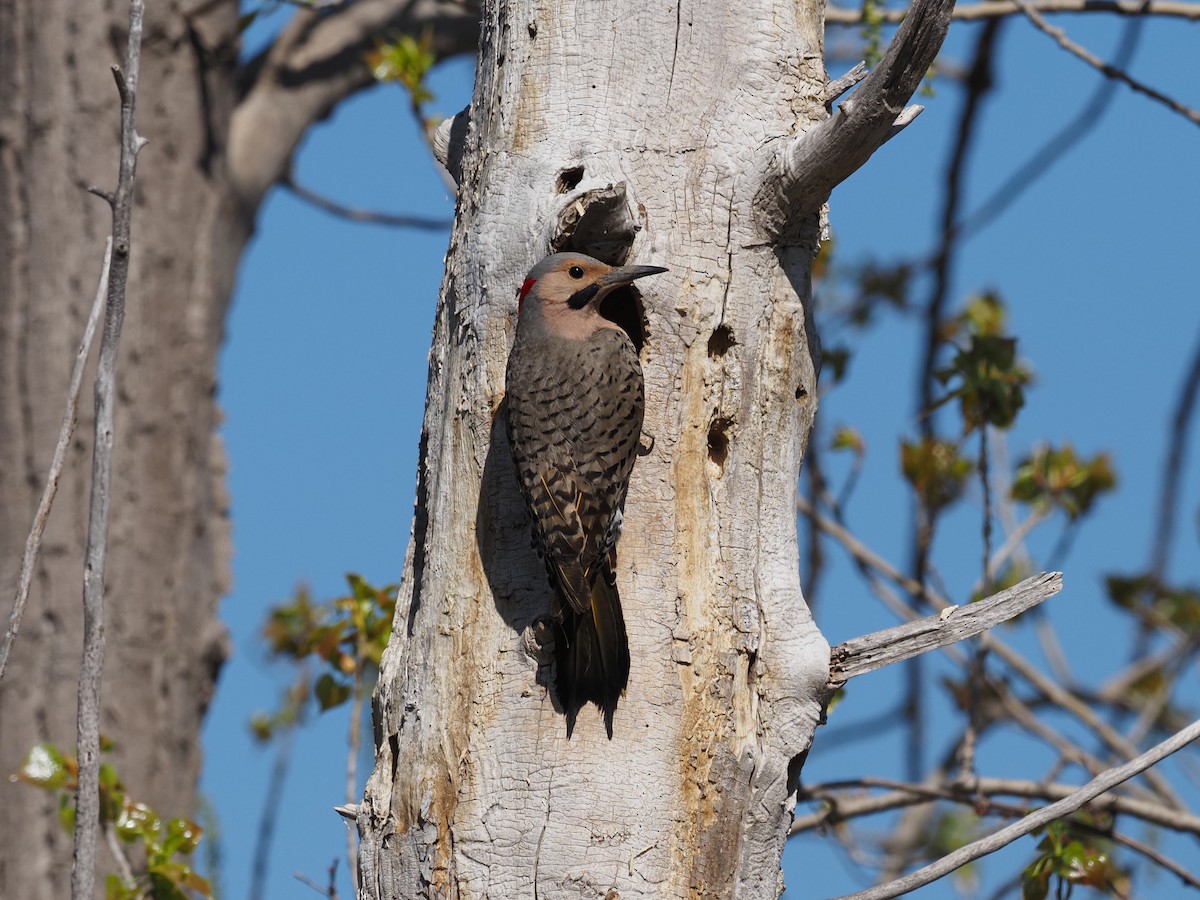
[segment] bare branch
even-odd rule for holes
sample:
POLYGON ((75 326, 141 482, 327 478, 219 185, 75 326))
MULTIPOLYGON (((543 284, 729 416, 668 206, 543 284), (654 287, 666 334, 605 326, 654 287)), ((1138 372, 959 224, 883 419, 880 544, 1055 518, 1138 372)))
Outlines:
POLYGON ((1051 37, 1064 49, 1095 68, 1107 77, 1123 82, 1132 89, 1153 99, 1186 118, 1194 124, 1200 125, 1200 112, 1187 106, 1135 79, 1122 70, 1101 60, 1085 48, 1069 39, 1062 30, 1049 24, 1037 9, 1024 0, 1014 0, 1022 11, 1039 30, 1051 37))
MULTIPOLYGON (((827 808, 795 819, 788 833, 795 834, 822 826, 932 800, 944 800, 974 805, 979 797, 1016 797, 1045 801, 1057 801, 1071 796, 1080 788, 1074 785, 996 778, 978 778, 967 784, 912 784, 879 778, 862 778, 808 786, 804 787, 798 799, 822 801, 828 804, 827 808), (889 792, 873 796, 847 796, 838 792, 863 788, 878 788, 889 792)), ((1179 832, 1200 836, 1200 817, 1187 811, 1166 810, 1160 803, 1147 802, 1113 793, 1108 793, 1089 804, 1095 810, 1130 816, 1151 824, 1179 832)))
POLYGON ((898 119, 932 63, 947 32, 954 0, 916 0, 894 37, 882 61, 850 98, 842 102, 832 117, 800 134, 779 139, 768 146, 761 170, 766 173, 754 202, 759 226, 775 240, 795 221, 816 213, 831 191, 860 167, 903 124, 898 119))
POLYGON ((867 77, 869 73, 865 62, 859 62, 850 70, 838 78, 828 82, 823 93, 823 97, 827 105, 836 100, 867 77))
POLYGON ((290 157, 309 126, 327 116, 338 102, 375 82, 364 58, 377 41, 397 33, 430 35, 432 52, 440 59, 476 51, 480 18, 478 6, 469 0, 361 0, 329 9, 297 11, 271 47, 246 65, 246 93, 231 119, 228 146, 229 173, 247 211, 256 209, 267 189, 286 174, 290 157))
POLYGON ((113 69, 121 101, 121 145, 117 186, 112 198, 112 251, 107 284, 106 307, 95 385, 95 424, 91 490, 83 590, 84 646, 79 677, 77 719, 78 771, 72 876, 72 900, 90 900, 94 897, 96 832, 99 821, 99 731, 101 678, 104 658, 105 596, 104 577, 105 573, 114 434, 115 378, 131 251, 131 234, 137 154, 146 141, 136 132, 136 105, 145 0, 131 0, 125 70, 113 69))
POLYGON ((1168 454, 1159 495, 1157 522, 1152 548, 1150 572, 1155 580, 1161 584, 1167 572, 1170 546, 1175 522, 1176 503, 1180 493, 1179 485, 1186 446, 1188 442, 1191 423, 1200 393, 1200 340, 1198 340, 1172 417, 1168 454))
POLYGON ((938 615, 926 617, 844 642, 831 649, 831 688, 835 689, 854 677, 982 633, 1000 623, 1013 618, 1060 591, 1062 587, 1062 573, 1044 573, 1024 580, 1019 584, 986 599, 960 607, 948 607, 938 615))
POLYGON ((0 648, 0 679, 3 678, 11 648, 18 632, 30 589, 42 537, 57 490, 66 454, 77 420, 77 408, 83 376, 97 325, 106 300, 112 248, 112 238, 108 237, 102 270, 94 300, 74 364, 68 390, 67 403, 46 481, 26 543, 22 560, 17 591, 7 630, 0 648))
MULTIPOLYGON (((1048 700, 1073 715, 1090 728, 1113 750, 1130 760, 1138 755, 1138 749, 1106 722, 1086 703, 1042 673, 1039 668, 995 636, 985 633, 980 639, 1019 675, 1045 695, 1048 700)), ((845 529, 816 512, 801 497, 796 506, 821 529, 835 538, 859 561, 873 568, 910 593, 918 594, 937 609, 944 610, 952 604, 928 587, 906 576, 851 535, 845 529)), ((1166 802, 1178 810, 1184 806, 1165 779, 1155 772, 1148 772, 1145 778, 1166 802)))
POLYGON ((988 836, 964 846, 931 864, 903 878, 843 897, 838 900, 883 900, 900 896, 941 878, 969 862, 991 853, 1051 822, 1073 813, 1101 795, 1166 758, 1200 737, 1200 719, 1124 765, 1110 769, 1061 800, 1036 811, 988 836))
POLYGON ((1113 831, 1109 836, 1114 842, 1122 845, 1144 856, 1151 861, 1177 876, 1186 885, 1200 890, 1200 880, 1180 865, 1143 842, 1134 839, 1122 833, 1113 831))
POLYGON ((451 220, 392 214, 346 206, 323 196, 295 182, 290 174, 281 179, 281 185, 292 192, 298 197, 333 215, 356 222, 431 231, 448 229, 452 224, 451 220))
MULTIPOLYGON (((1144 3, 1137 0, 1040 0, 1029 5, 1043 13, 1109 13, 1126 16, 1149 16, 1200 20, 1200 3, 1178 2, 1171 0, 1152 0, 1144 3)), ((1010 16, 1022 11, 1015 0, 984 0, 984 2, 960 4, 955 7, 951 18, 961 21, 973 21, 1010 16)), ((861 25, 864 21, 862 7, 850 8, 839 6, 828 6, 825 15, 826 25, 861 25)), ((909 12, 904 9, 876 9, 874 13, 884 24, 897 24, 903 21, 909 12)))

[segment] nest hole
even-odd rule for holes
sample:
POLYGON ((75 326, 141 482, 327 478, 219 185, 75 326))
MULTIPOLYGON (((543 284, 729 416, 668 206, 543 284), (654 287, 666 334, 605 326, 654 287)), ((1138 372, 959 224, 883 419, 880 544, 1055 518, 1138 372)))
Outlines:
POLYGON ((647 333, 641 297, 636 288, 629 286, 623 286, 611 292, 603 300, 599 308, 600 315, 622 328, 630 338, 639 356, 646 342, 647 333))
POLYGON ((585 172, 583 165, 564 169, 558 176, 556 182, 556 189, 558 194, 564 194, 576 188, 582 180, 585 172))
POLYGON ((714 330, 710 336, 708 343, 708 353, 711 358, 716 359, 724 356, 736 343, 732 329, 728 325, 720 324, 714 330))
POLYGON ((733 424, 732 420, 726 417, 717 417, 711 422, 708 432, 707 445, 709 458, 722 472, 729 454, 730 432, 733 424))

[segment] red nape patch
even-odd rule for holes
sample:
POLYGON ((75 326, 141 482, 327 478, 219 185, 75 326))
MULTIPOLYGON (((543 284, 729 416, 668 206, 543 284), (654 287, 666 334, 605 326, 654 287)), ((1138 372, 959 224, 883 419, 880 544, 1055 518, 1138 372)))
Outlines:
POLYGON ((536 279, 526 279, 521 287, 519 291, 518 306, 519 312, 525 298, 536 282, 536 279))

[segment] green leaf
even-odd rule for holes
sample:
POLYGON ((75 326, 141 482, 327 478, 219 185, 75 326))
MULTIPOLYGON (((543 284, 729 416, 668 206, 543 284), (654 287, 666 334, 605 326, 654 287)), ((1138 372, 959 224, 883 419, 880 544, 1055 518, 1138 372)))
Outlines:
POLYGON ((836 450, 850 449, 855 455, 862 456, 865 452, 865 442, 860 433, 854 428, 842 425, 835 430, 830 442, 830 450, 836 450))
POLYGON ((972 462, 959 454, 957 446, 953 443, 924 437, 919 443, 903 442, 901 446, 901 465, 903 476, 915 490, 925 508, 933 512, 943 509, 959 499, 974 467, 972 462))
POLYGON ((138 840, 143 840, 149 844, 157 839, 161 825, 160 819, 155 811, 145 803, 131 801, 126 803, 122 809, 116 823, 118 836, 127 843, 132 843, 138 840))
POLYGON ((1016 363, 1016 339, 987 335, 972 335, 968 347, 957 354, 950 367, 937 371, 936 376, 944 384, 956 378, 961 380, 949 396, 958 399, 965 426, 968 432, 987 424, 1000 428, 1010 428, 1024 403, 1024 386, 1031 380, 1028 371, 1016 363))
POLYGON ((101 763, 99 767, 100 819, 102 823, 113 822, 117 821, 122 814, 122 810, 126 802, 126 796, 123 785, 117 775, 114 768, 108 763, 101 763))
POLYGON ((111 873, 106 876, 105 885, 105 900, 138 900, 140 892, 137 884, 125 884, 116 873, 111 873))
POLYGON ((1047 444, 1037 447, 1031 455, 1018 464, 1011 490, 1012 499, 1031 504, 1049 504, 1062 510, 1072 521, 1089 513, 1099 496, 1114 489, 1116 485, 1116 477, 1107 453, 1099 453, 1090 460, 1077 456, 1071 444, 1067 441, 1059 449, 1047 444))
POLYGON ((961 320, 971 334, 982 336, 1002 336, 1005 331, 1007 317, 1005 305, 996 292, 986 292, 973 297, 966 303, 960 316, 961 320))
POLYGON ((55 744, 44 742, 36 745, 31 749, 13 778, 46 790, 55 790, 73 785, 76 767, 70 764, 55 744))
POLYGON ((325 673, 317 681, 314 687, 314 694, 322 711, 326 711, 345 702, 351 694, 351 686, 337 681, 330 673, 325 673))
POLYGON ((59 794, 58 816, 60 824, 65 832, 69 834, 73 833, 74 829, 76 813, 75 805, 70 794, 64 792, 59 794))
POLYGON ((180 817, 171 819, 167 824, 166 838, 163 844, 163 851, 167 858, 177 853, 185 856, 190 855, 195 851, 203 834, 203 829, 193 821, 180 817))
POLYGON ((1160 581, 1150 574, 1127 576, 1111 574, 1106 577, 1106 587, 1110 598, 1118 607, 1131 611, 1158 626, 1169 625, 1189 636, 1200 634, 1200 587, 1190 586, 1175 586, 1160 581))

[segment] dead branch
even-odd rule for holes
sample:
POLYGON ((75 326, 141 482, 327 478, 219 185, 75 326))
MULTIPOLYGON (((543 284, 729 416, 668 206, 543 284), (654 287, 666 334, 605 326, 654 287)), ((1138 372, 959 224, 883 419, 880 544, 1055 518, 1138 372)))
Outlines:
POLYGON ((22 560, 17 591, 7 630, 0 648, 0 679, 3 678, 11 648, 18 632, 30 589, 43 534, 56 493, 66 454, 77 420, 77 408, 84 372, 99 319, 106 302, 112 251, 112 236, 107 239, 102 270, 93 303, 71 374, 66 407, 46 481, 26 543, 22 560))
POLYGON ((832 190, 866 162, 875 151, 917 116, 922 107, 905 107, 936 57, 948 28, 954 0, 917 0, 894 36, 880 64, 830 118, 800 134, 780 139, 767 146, 761 170, 766 173, 755 200, 756 218, 761 228, 773 239, 778 239, 793 221, 816 214, 832 190))
MULTIPOLYGON (((991 634, 984 634, 980 639, 1014 671, 1039 691, 1052 703, 1070 713, 1094 731, 1097 736, 1114 751, 1129 759, 1136 758, 1138 749, 1106 722, 1087 704, 1045 674, 1017 651, 991 634)), ((797 500, 797 508, 807 516, 822 530, 839 541, 853 557, 879 572, 907 591, 921 596, 935 608, 943 610, 950 606, 949 602, 931 589, 906 576, 855 538, 844 528, 815 511, 804 498, 797 500)), ((1156 772, 1150 771, 1145 778, 1164 800, 1178 810, 1185 806, 1166 780, 1156 772)))
POLYGON ((900 896, 932 882, 974 860, 990 854, 1051 822, 1069 815, 1121 783, 1146 770, 1200 737, 1200 719, 1166 740, 1121 766, 1110 769, 1061 800, 1038 810, 988 836, 964 846, 931 864, 903 878, 843 897, 837 900, 885 900, 900 896))
POLYGON ((146 142, 136 131, 136 104, 145 0, 131 0, 125 71, 114 65, 112 69, 120 97, 121 143, 117 186, 112 193, 91 189, 110 202, 112 214, 112 249, 107 291, 105 316, 95 383, 95 425, 91 490, 83 590, 84 648, 79 677, 77 721, 78 772, 72 875, 72 900, 90 900, 94 897, 96 832, 99 821, 100 690, 105 646, 105 575, 114 436, 115 377, 130 260, 135 171, 138 153, 146 142))
MULTIPOLYGON (((1108 13, 1131 17, 1148 16, 1200 20, 1200 3, 1178 2, 1171 0, 1153 0, 1144 3, 1137 0, 1040 0, 1030 5, 1041 13, 1108 13)), ((960 21, 974 21, 1015 15, 1021 10, 1015 0, 984 0, 984 2, 961 4, 955 7, 951 18, 960 21)), ((828 6, 825 15, 826 23, 836 25, 861 25, 864 21, 862 8, 849 8, 841 6, 828 6)), ((874 13, 886 24, 897 24, 903 21, 909 12, 905 8, 876 9, 874 13)))
POLYGON ((852 678, 916 656, 979 634, 1026 611, 1062 589, 1062 573, 1043 573, 1027 579, 1013 587, 980 601, 959 607, 948 607, 939 614, 912 621, 844 642, 831 649, 830 689, 835 690, 852 678))
MULTIPOLYGON (((1000 778, 977 778, 968 783, 914 784, 878 778, 863 778, 807 786, 802 789, 798 800, 813 800, 827 804, 825 809, 795 819, 789 833, 796 834, 824 826, 923 802, 944 800, 974 805, 978 798, 1013 797, 1045 801, 1055 801, 1067 798, 1079 790, 1079 786, 1000 778), (841 791, 863 789, 885 789, 887 793, 870 796, 847 796, 841 791)), ((1200 817, 1187 811, 1168 810, 1159 803, 1149 802, 1113 793, 1109 793, 1091 802, 1090 807, 1095 810, 1134 817, 1148 823, 1175 831, 1200 836, 1200 817)))
POLYGON ((1063 30, 1050 25, 1035 7, 1024 0, 1014 0, 1019 8, 1039 30, 1051 37, 1065 50, 1095 68, 1107 77, 1123 82, 1135 91, 1149 97, 1181 115, 1196 125, 1200 125, 1200 112, 1177 101, 1165 94, 1135 79, 1122 70, 1101 60, 1085 48, 1069 39, 1063 30))
POLYGON ((289 173, 280 179, 280 184, 301 199, 332 215, 352 221, 367 224, 376 224, 391 227, 436 231, 449 229, 452 224, 450 220, 416 216, 393 214, 347 206, 330 199, 297 183, 289 173))

